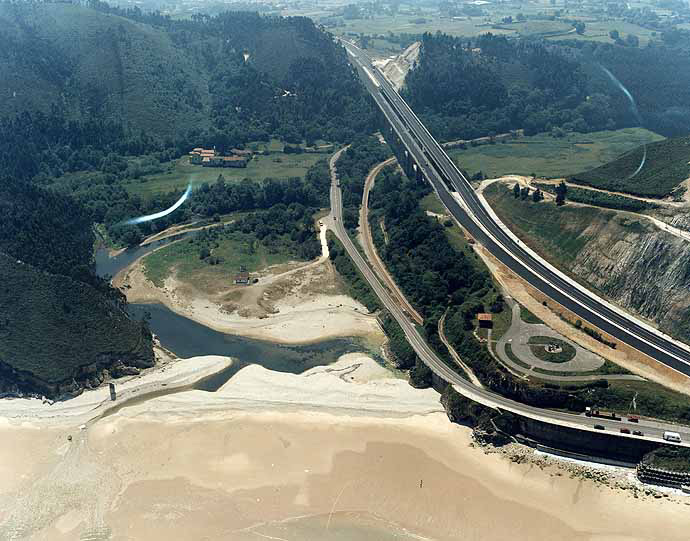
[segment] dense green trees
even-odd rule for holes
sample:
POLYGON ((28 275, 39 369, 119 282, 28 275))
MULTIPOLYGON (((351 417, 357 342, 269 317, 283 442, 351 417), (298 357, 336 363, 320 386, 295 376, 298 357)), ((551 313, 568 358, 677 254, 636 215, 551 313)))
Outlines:
POLYGON ((9 178, 5 178, 0 181, 0 250, 13 257, 49 272, 68 275, 82 279, 90 274, 94 238, 89 213, 69 197, 9 178))
POLYGON ((679 36, 672 47, 667 41, 654 43, 639 49, 637 37, 629 35, 617 45, 576 40, 548 43, 508 38, 489 34, 470 40, 438 34, 424 34, 418 67, 407 75, 405 96, 437 137, 448 140, 462 138, 467 139, 522 128, 530 134, 561 128, 567 131, 586 132, 640 124, 665 135, 686 135, 690 124, 690 40, 679 36), (620 87, 607 76, 601 66, 611 71, 631 93, 638 104, 639 117, 620 87))
POLYGON ((337 163, 337 171, 343 194, 343 207, 352 208, 355 218, 358 214, 358 209, 362 200, 365 179, 373 166, 391 156, 390 148, 386 144, 382 144, 376 136, 361 136, 354 138, 348 149, 342 153, 337 163))
POLYGON ((507 38, 488 34, 471 41, 438 34, 434 36, 425 33, 422 40, 422 48, 418 67, 407 76, 406 96, 414 107, 423 114, 433 132, 442 139, 471 138, 522 128, 529 134, 548 131, 556 125, 580 131, 586 131, 611 127, 613 122, 605 97, 589 94, 587 75, 577 61, 557 49, 537 42, 508 40, 507 38))
POLYGON ((0 13, 9 12, 17 28, 0 36, 0 47, 10 65, 0 64, 0 69, 11 71, 17 79, 33 79, 22 88, 22 101, 5 99, 0 104, 0 132, 4 136, 0 156, 4 171, 16 177, 57 176, 69 171, 90 170, 119 174, 118 156, 147 154, 160 161, 182 154, 197 145, 214 146, 220 151, 252 141, 267 140, 272 136, 294 143, 319 139, 348 141, 356 134, 371 130, 374 124, 374 110, 341 48, 307 18, 264 17, 250 12, 224 13, 214 17, 201 16, 188 20, 174 20, 155 14, 145 14, 137 9, 124 10, 91 1, 91 9, 65 4, 36 4, 32 6, 1 2, 0 13), (87 65, 93 51, 79 48, 81 41, 88 44, 93 32, 111 33, 116 44, 107 45, 96 61, 101 62, 99 78, 87 78, 87 65), (69 43, 64 35, 47 26, 52 19, 81 38, 69 43), (101 96, 101 106, 88 105, 92 95, 101 96), (136 44, 155 35, 155 47, 147 42, 139 49, 136 44), (154 73, 149 70, 157 65, 162 67, 154 73), (47 60, 36 65, 36 58, 47 60), (135 96, 129 89, 138 88, 135 96))
POLYGON ((458 253, 449 244, 442 225, 436 220, 425 215, 418 205, 419 200, 430 191, 429 185, 403 180, 399 173, 385 170, 378 178, 371 196, 372 220, 383 217, 388 235, 388 242, 379 247, 381 256, 412 303, 427 319, 433 317, 439 319, 449 302, 461 304, 467 299, 481 299, 493 285, 487 272, 479 272, 463 252, 458 253))

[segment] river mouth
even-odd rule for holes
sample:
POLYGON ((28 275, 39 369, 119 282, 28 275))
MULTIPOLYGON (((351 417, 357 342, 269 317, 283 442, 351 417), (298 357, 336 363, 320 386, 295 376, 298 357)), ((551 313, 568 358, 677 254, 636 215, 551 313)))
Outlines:
POLYGON ((350 337, 331 339, 316 343, 304 345, 287 345, 221 333, 176 313, 161 304, 130 304, 129 310, 133 317, 141 319, 146 316, 150 327, 160 341, 161 345, 178 356, 184 358, 206 355, 216 355, 232 357, 234 362, 231 366, 197 383, 193 388, 212 392, 217 390, 242 368, 250 364, 257 364, 269 370, 296 374, 300 374, 312 368, 331 364, 344 354, 356 352, 366 352, 383 362, 364 339, 350 337))
POLYGON ((229 366, 192 384, 181 387, 157 389, 128 399, 107 409, 99 418, 108 417, 122 410, 162 396, 193 390, 216 392, 244 367, 255 364, 273 371, 296 374, 300 374, 312 368, 332 364, 346 353, 365 352, 379 362, 384 362, 365 340, 358 338, 339 338, 306 345, 285 345, 221 333, 178 314, 161 304, 149 304, 130 304, 128 309, 132 317, 140 319, 146 317, 152 331, 158 338, 162 346, 182 358, 210 355, 231 357, 234 361, 229 366))
MULTIPOLYGON (((383 360, 365 339, 350 337, 330 339, 306 345, 288 345, 222 333, 174 312, 160 303, 142 304, 129 304, 128 311, 134 319, 146 318, 151 331, 156 335, 162 346, 181 358, 211 355, 231 357, 234 361, 230 366, 190 386, 187 390, 191 389, 215 392, 240 370, 252 363, 273 371, 300 374, 312 368, 331 364, 344 354, 356 352, 366 352, 383 365, 383 360)), ((129 249, 111 258, 106 248, 100 248, 95 255, 97 274, 103 277, 114 276, 140 258, 165 245, 192 236, 197 232, 185 232, 142 246, 129 249)), ((156 390, 156 396, 181 391, 156 390)))

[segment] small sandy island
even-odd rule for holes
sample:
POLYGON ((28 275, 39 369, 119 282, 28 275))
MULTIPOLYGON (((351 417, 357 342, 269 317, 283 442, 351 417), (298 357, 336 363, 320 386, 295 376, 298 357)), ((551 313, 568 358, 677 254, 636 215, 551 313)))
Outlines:
MULTIPOLYGON (((408 539, 462 540, 549 539, 586 540, 686 540, 690 519, 686 504, 664 499, 640 498, 584 480, 567 478, 559 468, 514 463, 497 454, 488 454, 472 444, 470 429, 449 423, 433 390, 416 390, 365 355, 353 353, 326 367, 318 367, 299 375, 272 372, 258 366, 245 367, 215 393, 192 390, 151 398, 94 419, 79 430, 89 406, 100 407, 99 390, 83 394, 76 409, 68 403, 34 408, 55 409, 53 417, 35 414, 13 415, 3 401, 4 415, 0 423, 0 538, 48 540, 252 540, 259 539, 345 541, 408 539)), ((221 357, 205 357, 174 363, 164 375, 142 376, 137 385, 186 385, 193 381, 189 367, 220 370, 231 361, 221 357)))
POLYGON ((382 343, 384 337, 375 317, 360 303, 345 295, 343 286, 328 258, 325 228, 320 231, 322 254, 320 258, 310 263, 292 264, 270 267, 258 273, 259 282, 248 286, 226 286, 203 289, 196 284, 181 282, 175 274, 166 279, 163 287, 157 287, 145 275, 143 260, 139 260, 115 276, 113 283, 124 291, 129 302, 136 303, 159 302, 175 312, 220 332, 287 344, 302 344, 326 340, 331 338, 356 336, 368 339, 373 343, 382 343))

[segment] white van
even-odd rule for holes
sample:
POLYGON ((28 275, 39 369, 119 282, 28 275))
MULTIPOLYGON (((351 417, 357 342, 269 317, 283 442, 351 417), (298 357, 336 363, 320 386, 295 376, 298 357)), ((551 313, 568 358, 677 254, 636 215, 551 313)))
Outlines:
POLYGON ((665 431, 663 435, 663 439, 670 442, 674 442, 678 443, 682 442, 680 434, 676 432, 666 431, 665 431))

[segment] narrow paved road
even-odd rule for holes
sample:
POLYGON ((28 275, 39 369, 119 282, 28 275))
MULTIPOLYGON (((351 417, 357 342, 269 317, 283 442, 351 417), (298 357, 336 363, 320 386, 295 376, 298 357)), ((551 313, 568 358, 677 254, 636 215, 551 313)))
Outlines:
POLYGON ((454 360, 463 370, 468 376, 473 385, 480 388, 484 388, 481 382, 471 369, 460 357, 454 348, 446 338, 444 330, 446 317, 448 310, 445 311, 438 323, 438 329, 439 337, 448 350, 454 360))
POLYGON ((408 318, 386 288, 382 284, 355 246, 349 236, 342 223, 342 195, 337 179, 336 162, 343 149, 333 155, 330 161, 332 183, 330 192, 331 204, 331 227, 359 271, 391 315, 398 323, 403 331, 408 342, 422 361, 428 366, 436 376, 453 385, 456 391, 471 400, 490 408, 507 411, 546 423, 592 432, 600 432, 593 426, 598 425, 604 426, 608 434, 619 437, 639 437, 651 441, 661 442, 663 430, 674 430, 682 435, 683 441, 679 446, 690 447, 690 427, 642 419, 639 424, 631 424, 624 421, 616 421, 539 408, 526 405, 504 397, 489 390, 477 387, 463 378, 446 364, 429 346, 419 332, 417 328, 408 318), (624 426, 644 430, 644 436, 636 436, 620 433, 619 429, 624 426))
POLYGON ((389 272, 380 258, 372 239, 371 228, 368 217, 368 213, 369 195, 377 176, 383 168, 395 162, 397 158, 390 158, 374 167, 366 177, 361 208, 360 209, 360 229, 362 234, 363 246, 364 252, 377 273, 398 301, 399 305, 414 319, 417 324, 423 325, 423 318, 409 302, 389 272))
POLYGON ((500 338, 496 344, 496 352, 502 363, 518 373, 549 381, 578 382, 589 382, 603 379, 612 380, 645 381, 642 377, 631 374, 620 374, 604 375, 600 374, 562 375, 555 373, 534 372, 534 367, 555 372, 591 372, 604 364, 604 360, 577 344, 571 342, 544 324, 530 324, 523 322, 520 313, 520 304, 506 299, 511 306, 512 314, 511 326, 500 338), (570 361, 558 364, 545 362, 535 357, 524 344, 529 336, 550 336, 571 343, 576 351, 575 357, 570 361), (506 352, 506 347, 509 343, 514 355, 531 368, 526 368, 513 360, 506 352), (523 343, 523 348, 518 347, 519 343, 523 343), (527 354, 520 354, 521 350, 527 354))

